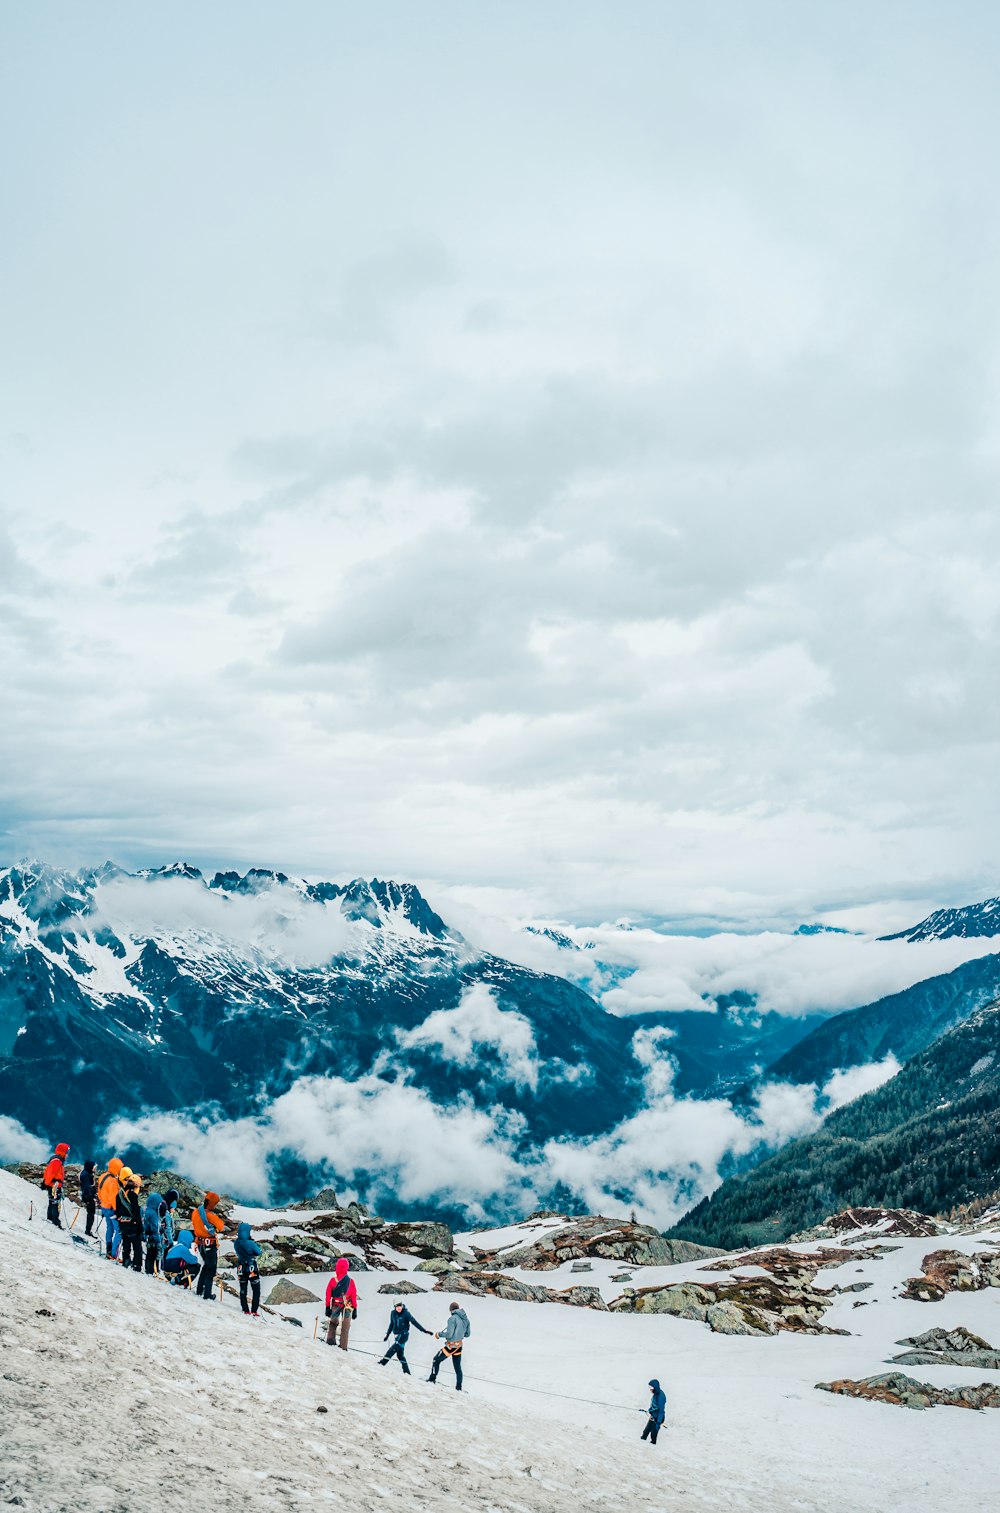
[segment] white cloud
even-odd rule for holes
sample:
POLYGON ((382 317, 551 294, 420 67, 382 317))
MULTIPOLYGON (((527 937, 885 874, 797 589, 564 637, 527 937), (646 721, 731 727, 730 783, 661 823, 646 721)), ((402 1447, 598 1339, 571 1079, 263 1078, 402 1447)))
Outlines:
POLYGON ((38 1137, 27 1130, 18 1120, 6 1115, 0 1115, 0 1162, 25 1161, 37 1162, 45 1160, 50 1153, 50 1147, 38 1137))
POLYGON ((485 984, 476 983, 463 991, 459 1004, 455 1008, 434 1010, 422 1023, 411 1030, 397 1032, 399 1047, 432 1049, 444 1060, 469 1069, 477 1064, 485 1048, 494 1052, 504 1076, 515 1085, 537 1090, 540 1065, 534 1034, 530 1021, 518 1012, 500 1009, 493 994, 485 984))
POLYGON ((882 1061, 835 1071, 824 1086, 823 1095, 826 1105, 825 1111, 830 1112, 847 1104, 884 1084, 900 1071, 901 1067, 895 1056, 890 1053, 882 1061))

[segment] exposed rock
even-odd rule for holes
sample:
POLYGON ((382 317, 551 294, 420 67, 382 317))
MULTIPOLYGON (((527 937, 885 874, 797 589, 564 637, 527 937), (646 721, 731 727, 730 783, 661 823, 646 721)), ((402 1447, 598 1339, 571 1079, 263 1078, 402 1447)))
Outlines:
POLYGON ((1000 1352, 982 1338, 960 1326, 952 1330, 932 1329, 918 1336, 899 1340, 897 1344, 913 1347, 891 1358, 895 1363, 919 1365, 949 1365, 1000 1371, 1000 1352))
MULTIPOLYGON (((601 1216, 584 1216, 568 1220, 563 1228, 548 1231, 535 1240, 513 1249, 489 1250, 472 1245, 472 1250, 478 1261, 493 1266, 517 1267, 534 1270, 552 1270, 569 1261, 597 1258, 616 1260, 632 1266, 674 1264, 673 1249, 679 1242, 666 1240, 652 1227, 601 1216)), ((717 1255, 723 1252, 703 1249, 700 1254, 717 1255)))
POLYGON ((810 1252, 801 1252, 781 1246, 772 1246, 736 1255, 727 1255, 724 1259, 702 1267, 700 1271, 729 1271, 749 1267, 760 1268, 783 1280, 801 1283, 811 1283, 821 1268, 841 1266, 852 1260, 871 1259, 866 1249, 828 1248, 810 1252))
POLYGON ((467 1293, 479 1296, 493 1296, 512 1301, 544 1303, 548 1302, 587 1307, 600 1311, 608 1310, 598 1288, 578 1285, 565 1289, 553 1289, 524 1282, 500 1272, 455 1273, 438 1281, 434 1290, 456 1293, 467 1293))
POLYGON ((724 1334, 758 1336, 769 1331, 757 1327, 749 1321, 745 1312, 728 1302, 711 1304, 705 1311, 705 1320, 713 1332, 724 1334))
POLYGON ((404 1253, 418 1256, 424 1259, 441 1258, 450 1259, 454 1249, 454 1238, 451 1229, 442 1223, 426 1221, 414 1222, 387 1223, 381 1229, 379 1235, 380 1242, 404 1253))
POLYGON ((260 1240, 262 1254, 258 1261, 258 1269, 263 1276, 332 1271, 340 1252, 339 1248, 328 1244, 311 1234, 272 1236, 260 1240))
POLYGON ((1000 1408, 1000 1387, 984 1382, 974 1386, 951 1388, 937 1388, 930 1384, 920 1382, 902 1373, 893 1372, 858 1380, 842 1379, 827 1383, 816 1383, 819 1390, 916 1409, 924 1409, 939 1405, 952 1406, 970 1409, 1000 1408))
POLYGON ((685 1264, 713 1257, 723 1256, 728 1253, 720 1248, 701 1245, 684 1239, 664 1238, 664 1243, 667 1248, 669 1256, 669 1264, 685 1264))
POLYGON ((825 1227, 835 1234, 840 1234, 860 1230, 878 1230, 879 1234, 907 1237, 935 1236, 947 1232, 947 1227, 928 1215, 905 1209, 856 1207, 847 1209, 827 1219, 825 1227))
POLYGON ((873 1285, 871 1282, 863 1281, 844 1285, 836 1286, 835 1290, 840 1293, 852 1293, 859 1292, 870 1289, 873 1285))
POLYGON ((627 1282, 632 1280, 632 1273, 628 1272, 619 1272, 611 1275, 610 1280, 613 1282, 618 1283, 627 1282))
POLYGON ((287 1205, 292 1209, 310 1211, 337 1209, 341 1207, 337 1193, 331 1187, 325 1187, 312 1197, 287 1205))
MULTIPOLYGON (((142 1195, 154 1192, 163 1193, 172 1188, 179 1192, 177 1212, 188 1223, 192 1209, 202 1202, 208 1190, 169 1170, 159 1169, 149 1174, 143 1173, 142 1195)), ((3 1167, 31 1184, 40 1186, 45 1164, 16 1162, 3 1167)), ((79 1180, 82 1164, 66 1164, 65 1196, 73 1202, 80 1201, 79 1180)), ((228 1218, 234 1206, 234 1200, 222 1194, 216 1209, 224 1218, 228 1218)), ((96 1174, 100 1176, 105 1167, 99 1164, 96 1174)))
POLYGON ((659 1288, 629 1289, 609 1304, 612 1311, 669 1313, 679 1317, 706 1322, 715 1332, 765 1334, 787 1331, 815 1334, 845 1333, 849 1331, 828 1329, 820 1321, 835 1297, 835 1293, 770 1277, 750 1277, 710 1283, 679 1283, 659 1288))
POLYGON ((443 1275, 461 1269, 458 1263, 443 1257, 438 1256, 419 1262, 413 1270, 433 1275, 443 1275))
POLYGON ((392 1295, 400 1295, 423 1294, 427 1289, 421 1287, 408 1280, 404 1279, 400 1281, 382 1284, 378 1289, 379 1294, 392 1295))
POLYGON ((922 1261, 923 1273, 920 1277, 909 1278, 902 1296, 910 1300, 932 1302, 939 1301, 949 1293, 981 1290, 987 1287, 1000 1287, 1000 1252, 980 1251, 967 1255, 956 1250, 940 1250, 927 1254, 922 1261))
POLYGON ((283 1305, 311 1303, 317 1303, 321 1300, 312 1292, 284 1278, 276 1284, 265 1301, 269 1305, 283 1305))
POLYGON ((577 1273, 592 1272, 593 1268, 591 1262, 574 1262, 571 1266, 571 1273, 577 1273))

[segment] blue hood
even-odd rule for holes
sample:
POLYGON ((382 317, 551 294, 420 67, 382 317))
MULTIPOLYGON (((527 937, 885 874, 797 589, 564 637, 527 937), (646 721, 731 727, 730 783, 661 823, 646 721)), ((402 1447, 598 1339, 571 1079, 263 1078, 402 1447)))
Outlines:
POLYGON ((146 1208, 147 1212, 157 1217, 159 1214, 159 1208, 164 1199, 157 1193, 152 1193, 147 1197, 146 1208))
POLYGON ((193 1248, 194 1240, 193 1232, 189 1229, 185 1229, 179 1233, 177 1243, 185 1246, 189 1248, 193 1248))
POLYGON ((652 1388, 654 1392, 658 1392, 661 1390, 659 1381, 657 1379, 653 1379, 649 1381, 648 1385, 652 1388))
POLYGON ((248 1223, 239 1223, 237 1233, 237 1238, 244 1243, 251 1241, 251 1225, 248 1223))

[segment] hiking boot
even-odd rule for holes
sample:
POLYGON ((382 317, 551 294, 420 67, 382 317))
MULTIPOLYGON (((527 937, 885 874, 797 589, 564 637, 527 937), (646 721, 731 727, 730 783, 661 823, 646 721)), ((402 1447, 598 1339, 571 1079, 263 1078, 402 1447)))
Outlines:
POLYGON ((388 1357, 384 1356, 377 1362, 381 1366, 385 1366, 388 1362, 388 1357))

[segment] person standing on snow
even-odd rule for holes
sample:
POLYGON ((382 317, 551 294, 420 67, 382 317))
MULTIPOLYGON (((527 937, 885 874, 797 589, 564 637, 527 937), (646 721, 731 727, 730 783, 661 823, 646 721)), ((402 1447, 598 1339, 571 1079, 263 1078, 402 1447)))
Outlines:
POLYGON ((183 1230, 167 1252, 162 1263, 161 1270, 167 1277, 171 1285, 179 1285, 190 1288, 191 1280, 201 1270, 201 1259, 194 1247, 194 1236, 190 1230, 183 1230))
MULTIPOLYGON (((467 1315, 457 1302, 450 1303, 449 1318, 443 1333, 444 1344, 434 1357, 428 1382, 436 1383, 439 1369, 445 1359, 451 1359, 454 1368, 456 1379, 456 1390, 461 1391, 463 1387, 463 1373, 461 1357, 463 1341, 471 1335, 471 1326, 467 1315)), ((437 1339, 442 1337, 440 1331, 433 1336, 437 1339)))
POLYGON ((56 1144, 54 1154, 45 1168, 41 1185, 48 1193, 47 1219, 57 1227, 62 1228, 60 1209, 65 1179, 65 1168, 64 1161, 71 1147, 65 1143, 56 1144))
POLYGON ((158 1252, 161 1269, 163 1261, 176 1241, 176 1227, 174 1221, 174 1211, 179 1200, 179 1195, 176 1189, 171 1188, 164 1194, 162 1207, 160 1211, 158 1243, 158 1252))
POLYGON ((326 1344, 333 1346, 339 1344, 340 1349, 347 1351, 351 1322, 357 1315, 357 1293, 355 1283, 349 1275, 349 1261, 345 1256, 336 1261, 335 1273, 327 1287, 326 1298, 326 1311, 329 1321, 326 1344), (339 1324, 339 1342, 337 1337, 339 1324))
POLYGON ((117 1221, 117 1200, 120 1188, 120 1174, 123 1169, 123 1161, 115 1156, 109 1161, 107 1169, 98 1182, 98 1196, 105 1222, 106 1258, 117 1260, 121 1241, 120 1228, 117 1221))
POLYGON ((147 1198, 143 1213, 142 1231, 146 1252, 144 1269, 147 1275, 152 1275, 158 1270, 158 1262, 164 1258, 165 1252, 160 1249, 160 1234, 161 1224, 166 1211, 165 1202, 159 1193, 151 1193, 147 1198))
POLYGON ((97 1182, 95 1174, 96 1163, 93 1159, 89 1159, 84 1162, 80 1177, 80 1185, 81 1201, 86 1211, 86 1217, 85 1237, 92 1237, 97 1201, 97 1182))
POLYGON ((385 1366, 394 1356, 398 1357, 404 1374, 411 1374, 404 1354, 411 1325, 421 1332, 430 1335, 432 1332, 421 1325, 409 1311, 403 1302, 396 1300, 389 1317, 389 1322, 384 1341, 393 1336, 393 1344, 378 1363, 385 1366))
POLYGON ((139 1181, 128 1167, 122 1167, 119 1176, 119 1190, 115 1207, 116 1216, 121 1234, 121 1263, 139 1272, 142 1267, 142 1241, 143 1219, 139 1195, 139 1181))
POLYGON ((202 1268, 198 1278, 197 1293, 206 1300, 214 1300, 213 1285, 218 1263, 218 1235, 224 1231, 225 1222, 215 1210, 219 1200, 219 1194, 207 1191, 202 1205, 192 1211, 192 1228, 202 1260, 202 1268))
POLYGON ((656 1444, 659 1431, 665 1421, 666 1398, 658 1380, 652 1379, 648 1382, 652 1395, 648 1415, 648 1419, 641 1436, 642 1440, 649 1438, 652 1444, 656 1444))
POLYGON ((237 1262, 241 1308, 244 1314, 249 1314, 254 1318, 259 1318, 260 1290, 260 1275, 257 1263, 261 1253, 261 1248, 252 1238, 250 1224, 245 1222, 239 1224, 234 1247, 237 1262), (248 1283, 251 1289, 252 1307, 248 1305, 247 1293, 248 1283))

